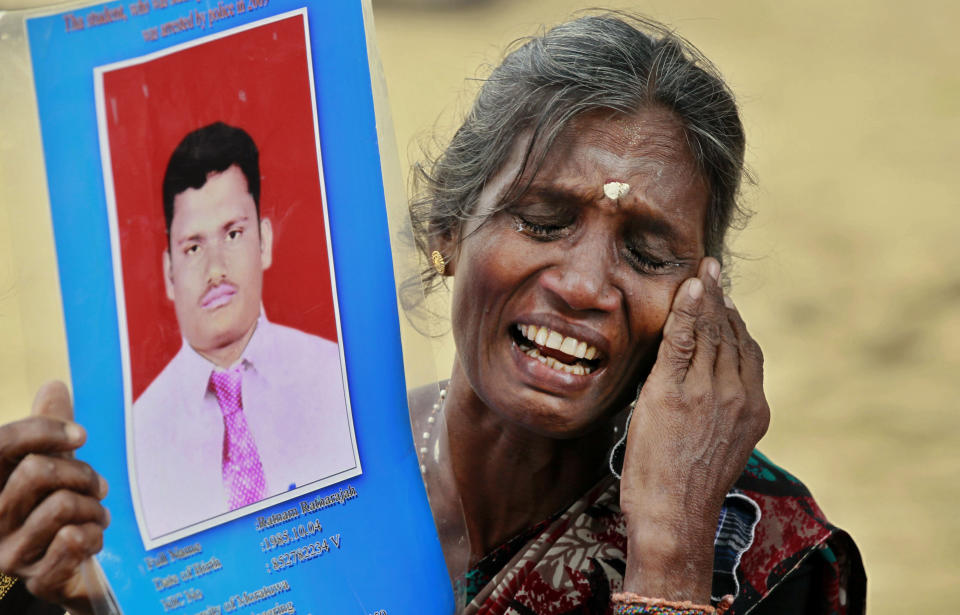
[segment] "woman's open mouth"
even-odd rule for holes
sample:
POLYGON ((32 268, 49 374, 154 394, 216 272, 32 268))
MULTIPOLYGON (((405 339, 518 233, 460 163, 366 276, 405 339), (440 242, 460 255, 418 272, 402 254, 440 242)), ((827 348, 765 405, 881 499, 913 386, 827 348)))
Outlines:
POLYGON ((518 324, 510 329, 519 350, 528 356, 555 370, 575 375, 588 375, 598 367, 603 357, 596 347, 574 337, 567 336, 543 326, 518 324))

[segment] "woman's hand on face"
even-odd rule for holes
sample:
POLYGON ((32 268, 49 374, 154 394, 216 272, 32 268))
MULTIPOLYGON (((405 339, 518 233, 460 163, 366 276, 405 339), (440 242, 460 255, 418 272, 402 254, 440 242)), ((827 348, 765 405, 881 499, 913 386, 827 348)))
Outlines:
POLYGON ((74 422, 69 394, 64 383, 54 382, 41 387, 34 402, 31 417, 0 427, 0 570, 20 578, 31 593, 40 598, 80 612, 89 611, 89 598, 81 572, 81 564, 101 548, 103 531, 109 522, 109 515, 100 502, 107 492, 106 482, 88 465, 73 458, 72 452, 85 441, 85 431, 74 422))
POLYGON ((629 557, 624 589, 649 596, 709 603, 712 576, 714 536, 724 497, 741 473, 753 449, 769 425, 769 411, 762 388, 763 356, 732 302, 725 298, 719 285, 720 267, 716 260, 708 257, 701 262, 697 278, 686 279, 676 294, 665 327, 656 362, 639 395, 629 429, 621 486, 621 505, 627 521, 629 557))

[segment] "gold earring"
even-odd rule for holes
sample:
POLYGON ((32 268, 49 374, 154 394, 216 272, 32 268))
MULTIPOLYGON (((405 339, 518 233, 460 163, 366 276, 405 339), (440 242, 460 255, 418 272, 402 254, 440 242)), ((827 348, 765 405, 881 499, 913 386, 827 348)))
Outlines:
POLYGON ((444 259, 442 255, 439 251, 435 250, 431 254, 432 263, 434 268, 440 276, 444 275, 446 266, 444 259))

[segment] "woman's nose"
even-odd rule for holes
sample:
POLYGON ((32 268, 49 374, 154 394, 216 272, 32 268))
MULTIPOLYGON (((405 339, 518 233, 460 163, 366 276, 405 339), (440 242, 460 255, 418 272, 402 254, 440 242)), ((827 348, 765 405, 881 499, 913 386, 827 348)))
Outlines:
POLYGON ((618 292, 612 281, 615 264, 609 254, 611 248, 607 246, 600 246, 590 242, 582 242, 563 251, 560 262, 544 271, 541 277, 541 284, 571 309, 579 311, 588 310, 611 311, 616 310, 620 303, 618 292))

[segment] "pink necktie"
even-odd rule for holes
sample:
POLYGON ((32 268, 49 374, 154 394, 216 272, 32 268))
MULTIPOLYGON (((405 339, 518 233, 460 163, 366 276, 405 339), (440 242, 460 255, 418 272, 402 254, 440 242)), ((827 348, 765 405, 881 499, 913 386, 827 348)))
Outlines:
POLYGON ((244 415, 241 392, 241 372, 239 368, 228 371, 213 371, 210 381, 223 415, 224 425, 224 434, 222 460, 222 472, 223 482, 229 495, 229 509, 233 510, 262 500, 266 493, 266 485, 260 456, 244 415))

